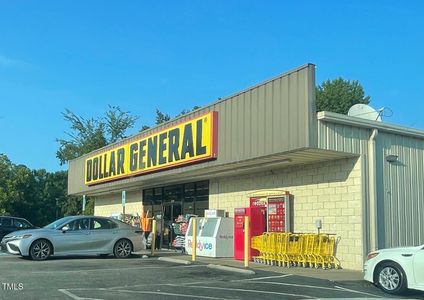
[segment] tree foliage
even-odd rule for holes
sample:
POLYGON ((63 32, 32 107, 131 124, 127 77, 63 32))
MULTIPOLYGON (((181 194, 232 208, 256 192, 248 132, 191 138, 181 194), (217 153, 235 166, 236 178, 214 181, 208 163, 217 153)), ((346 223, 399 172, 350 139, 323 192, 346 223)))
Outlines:
MULTIPOLYGON (((43 169, 37 170, 31 170, 23 165, 15 165, 4 154, 0 154, 0 215, 11 215, 26 218, 36 225, 41 226, 48 224, 58 217, 77 214, 81 212, 82 206, 81 199, 76 197, 69 197, 67 194, 67 171, 49 172, 43 169)), ((85 213, 92 214, 92 206, 88 206, 85 213)))
MULTIPOLYGON (((169 114, 161 112, 159 109, 156 109, 155 124, 155 125, 159 125, 167 122, 171 120, 171 116, 169 114)), ((179 114, 175 116, 175 118, 186 114, 192 111, 196 110, 200 108, 200 106, 194 106, 191 110, 189 109, 183 109, 179 114)), ((151 128, 150 126, 146 125, 142 125, 142 127, 140 130, 140 132, 142 132, 151 128)))
POLYGON ((352 81, 343 79, 340 77, 334 80, 328 80, 317 86, 316 91, 316 105, 317 111, 329 111, 343 114, 347 114, 351 106, 358 103, 369 104, 370 100, 370 96, 365 96, 364 90, 361 84, 355 80, 352 81))
POLYGON ((0 153, 0 214, 12 214, 19 210, 22 216, 29 216, 32 212, 34 208, 34 202, 32 199, 37 196, 37 183, 31 170, 22 165, 15 165, 4 155, 0 153))
POLYGON ((171 120, 171 118, 169 114, 163 113, 157 109, 156 108, 156 112, 155 125, 159 125, 163 123, 167 122, 171 120))
POLYGON ((63 114, 64 119, 70 124, 71 131, 67 133, 69 139, 56 139, 60 146, 56 154, 62 166, 70 160, 115 142, 126 137, 126 131, 134 126, 138 117, 132 115, 128 112, 123 111, 117 106, 110 106, 104 117, 86 119, 77 115, 68 109, 67 108, 63 114))
POLYGON ((191 110, 189 109, 184 109, 175 117, 177 117, 187 114, 200 108, 200 106, 194 106, 191 110))
POLYGON ((126 137, 125 133, 128 129, 134 127, 135 123, 138 118, 137 116, 133 116, 128 112, 124 112, 117 106, 109 106, 109 110, 106 113, 106 119, 105 117, 106 125, 106 131, 108 135, 107 143, 114 143, 126 137))
POLYGON ((151 128, 150 126, 146 125, 142 125, 142 129, 141 127, 140 132, 142 132, 151 128))

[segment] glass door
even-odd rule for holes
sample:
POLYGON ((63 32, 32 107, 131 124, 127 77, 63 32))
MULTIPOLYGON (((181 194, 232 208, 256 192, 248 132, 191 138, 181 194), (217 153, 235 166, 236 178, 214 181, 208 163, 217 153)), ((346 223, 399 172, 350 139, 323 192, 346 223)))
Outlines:
POLYGON ((182 214, 182 207, 181 202, 174 202, 172 203, 167 203, 163 205, 163 228, 161 240, 161 247, 168 248, 172 248, 172 243, 175 238, 175 234, 174 229, 175 220, 178 216, 182 214))

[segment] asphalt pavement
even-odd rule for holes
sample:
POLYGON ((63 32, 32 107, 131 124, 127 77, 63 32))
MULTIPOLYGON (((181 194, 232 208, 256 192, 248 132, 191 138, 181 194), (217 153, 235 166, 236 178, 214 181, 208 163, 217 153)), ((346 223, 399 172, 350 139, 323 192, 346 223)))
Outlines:
MULTIPOLYGON (((102 299, 106 300, 125 299, 316 299, 337 298, 341 299, 352 298, 389 298, 373 286, 363 281, 346 281, 340 282, 285 273, 270 272, 262 269, 255 270, 249 274, 237 271, 244 269, 225 270, 216 268, 207 263, 199 262, 192 264, 187 264, 182 261, 170 261, 160 260, 156 257, 146 258, 136 255, 129 259, 71 257, 73 258, 53 258, 43 262, 36 262, 16 256, 0 255, 0 299, 102 299)), ((423 294, 409 293, 406 298, 420 298, 423 294)))

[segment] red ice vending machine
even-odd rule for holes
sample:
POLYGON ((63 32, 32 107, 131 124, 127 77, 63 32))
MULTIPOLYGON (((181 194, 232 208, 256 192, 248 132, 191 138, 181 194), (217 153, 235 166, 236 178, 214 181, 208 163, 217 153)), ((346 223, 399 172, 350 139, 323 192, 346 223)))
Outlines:
MULTIPOLYGON (((244 217, 249 215, 250 219, 250 237, 261 235, 262 233, 266 231, 266 207, 256 206, 258 207, 240 208, 235 208, 234 221, 234 258, 240 260, 244 260, 244 217)), ((254 249, 250 249, 249 259, 251 260, 253 256, 258 256, 259 252, 254 249)))

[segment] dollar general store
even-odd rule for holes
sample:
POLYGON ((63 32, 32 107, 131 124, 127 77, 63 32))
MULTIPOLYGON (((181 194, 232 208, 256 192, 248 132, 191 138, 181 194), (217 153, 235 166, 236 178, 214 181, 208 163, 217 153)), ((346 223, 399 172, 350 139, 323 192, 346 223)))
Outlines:
POLYGON ((288 191, 293 197, 292 231, 297 232, 316 232, 315 221, 322 220, 322 232, 336 234, 341 237, 336 254, 345 269, 361 269, 364 258, 369 251, 377 248, 423 244, 424 240, 424 131, 327 112, 315 112, 315 66, 307 64, 166 123, 73 160, 69 164, 68 194, 95 198, 95 215, 113 216, 122 212, 121 194, 126 191, 125 213, 139 215, 143 209, 171 220, 180 214, 192 213, 202 216, 205 209, 223 209, 232 217, 236 207, 248 207, 251 194, 272 190, 288 191))

